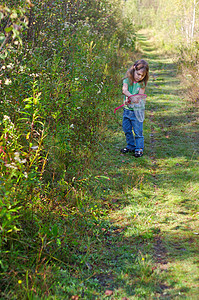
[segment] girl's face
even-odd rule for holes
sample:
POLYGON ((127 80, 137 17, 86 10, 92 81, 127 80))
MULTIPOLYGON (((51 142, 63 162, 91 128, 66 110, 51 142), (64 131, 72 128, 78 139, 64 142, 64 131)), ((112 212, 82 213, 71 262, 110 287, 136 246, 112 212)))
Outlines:
POLYGON ((134 78, 136 82, 138 82, 144 79, 144 78, 146 74, 146 72, 142 69, 138 70, 135 70, 134 73, 134 78))

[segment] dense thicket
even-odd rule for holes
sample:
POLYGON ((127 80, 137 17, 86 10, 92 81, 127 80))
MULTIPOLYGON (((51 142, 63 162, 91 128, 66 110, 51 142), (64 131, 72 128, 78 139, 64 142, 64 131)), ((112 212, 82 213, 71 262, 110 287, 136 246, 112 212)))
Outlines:
POLYGON ((37 250, 42 248, 42 240, 51 244, 48 253, 53 252, 53 256, 68 262, 67 253, 61 257, 60 251, 65 242, 57 239, 58 232, 65 230, 63 224, 59 226, 50 216, 50 211, 55 213, 57 205, 61 203, 66 207, 71 207, 77 204, 79 196, 76 187, 83 171, 87 168, 95 146, 99 143, 99 132, 107 118, 107 113, 110 102, 118 92, 119 82, 115 72, 123 63, 124 47, 132 51, 134 47, 134 32, 133 27, 129 19, 121 17, 122 13, 121 2, 116 0, 108 1, 103 0, 45 1, 11 1, 5 2, 0 5, 1 32, 0 37, 0 76, 1 81, 0 140, 1 177, 0 194, 1 241, 2 255, 1 264, 3 279, 2 292, 6 291, 11 276, 11 287, 17 285, 17 279, 21 278, 33 262, 34 269, 39 267, 40 255, 37 250), (18 263, 18 256, 23 257, 24 266, 18 263), (128 33, 123 29, 128 26, 128 33), (10 264, 13 271, 9 273, 10 264))
MULTIPOLYGON (((198 90, 198 6, 195 1, 131 0, 124 1, 116 0, 46 0, 42 1, 9 0, 0 4, 0 136, 0 215, 1 253, 2 297, 10 299, 26 297, 31 300, 32 295, 43 296, 42 291, 50 291, 52 273, 50 268, 55 260, 70 269, 79 259, 71 249, 75 245, 81 245, 77 227, 83 227, 85 231, 96 230, 101 212, 97 207, 90 202, 90 193, 97 193, 95 185, 88 188, 87 184, 92 176, 89 172, 89 164, 94 155, 95 150, 103 136, 100 131, 105 127, 112 100, 120 93, 120 79, 117 74, 129 57, 127 52, 133 52, 135 45, 135 28, 150 28, 164 46, 169 44, 180 49, 180 66, 189 71, 190 86, 198 90), (86 179, 81 176, 86 170, 88 174, 86 179), (20 281, 24 283, 19 290, 20 281)), ((198 101, 193 93, 192 96, 193 101, 198 101)))

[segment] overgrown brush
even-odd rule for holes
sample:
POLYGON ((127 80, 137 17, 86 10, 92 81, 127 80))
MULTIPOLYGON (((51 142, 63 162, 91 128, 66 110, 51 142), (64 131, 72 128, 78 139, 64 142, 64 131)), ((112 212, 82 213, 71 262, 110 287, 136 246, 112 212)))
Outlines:
POLYGON ((132 25, 120 17, 120 7, 116 0, 111 3, 104 1, 76 1, 74 6, 70 1, 58 1, 31 1, 11 1, 0 6, 1 28, 1 89, 0 134, 1 184, 0 188, 1 200, 0 218, 1 222, 1 253, 2 297, 11 299, 16 297, 32 299, 33 295, 41 296, 49 294, 52 283, 51 267, 56 261, 70 269, 76 267, 72 264, 77 263, 74 245, 80 245, 82 228, 86 229, 92 235, 100 219, 101 213, 98 207, 92 204, 89 187, 90 178, 82 178, 82 174, 88 168, 95 149, 98 145, 100 131, 106 123, 111 100, 119 93, 119 81, 114 71, 123 64, 126 56, 125 47, 134 47, 134 32, 130 37, 124 34, 126 25, 132 25))
POLYGON ((186 89, 186 93, 190 102, 193 107, 198 107, 199 99, 199 50, 199 46, 198 42, 195 42, 195 43, 188 47, 182 47, 180 50, 180 57, 178 61, 178 65, 179 69, 184 81, 186 89))

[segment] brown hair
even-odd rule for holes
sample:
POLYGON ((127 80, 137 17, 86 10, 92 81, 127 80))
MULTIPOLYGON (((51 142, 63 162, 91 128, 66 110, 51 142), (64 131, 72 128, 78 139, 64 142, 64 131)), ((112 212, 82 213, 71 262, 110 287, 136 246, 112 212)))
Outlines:
POLYGON ((126 74, 126 78, 128 78, 131 83, 132 83, 132 85, 135 80, 134 79, 134 74, 135 70, 138 71, 138 70, 142 70, 146 73, 145 76, 140 82, 141 83, 145 86, 144 87, 146 86, 149 78, 149 66, 147 62, 145 60, 141 59, 142 60, 137 60, 128 70, 126 74))

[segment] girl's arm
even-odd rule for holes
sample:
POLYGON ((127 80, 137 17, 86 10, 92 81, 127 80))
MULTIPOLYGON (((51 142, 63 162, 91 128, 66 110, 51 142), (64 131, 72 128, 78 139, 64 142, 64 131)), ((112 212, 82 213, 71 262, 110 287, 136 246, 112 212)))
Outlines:
MULTIPOLYGON (((126 96, 129 97, 131 96, 131 94, 128 90, 128 84, 127 83, 123 83, 122 93, 126 96)), ((145 92, 145 86, 144 88, 140 88, 139 90, 139 94, 144 94, 145 92)), ((126 99, 124 102, 125 105, 127 105, 130 103, 128 101, 130 100, 126 99)))
POLYGON ((139 90, 139 94, 145 94, 145 88, 140 88, 139 90))
MULTIPOLYGON (((132 96, 131 95, 131 94, 128 90, 128 84, 127 83, 123 83, 122 92, 126 97, 132 96)), ((124 102, 125 105, 128 105, 129 102, 128 101, 130 100, 126 99, 124 102)))
MULTIPOLYGON (((138 95, 139 94, 145 94, 145 88, 141 88, 140 87, 138 95)), ((135 103, 139 103, 139 99, 138 101, 135 101, 135 103)))
POLYGON ((131 94, 128 90, 128 84, 127 83, 123 83, 122 92, 124 95, 128 97, 132 95, 131 94))
MULTIPOLYGON (((128 84, 127 83, 123 83, 122 92, 124 95, 128 97, 132 95, 131 94, 128 90, 128 84)), ((139 90, 139 94, 144 94, 145 92, 145 86, 144 88, 140 88, 139 90)))

